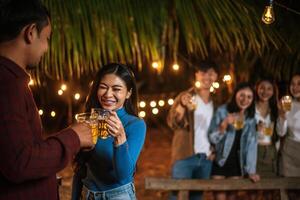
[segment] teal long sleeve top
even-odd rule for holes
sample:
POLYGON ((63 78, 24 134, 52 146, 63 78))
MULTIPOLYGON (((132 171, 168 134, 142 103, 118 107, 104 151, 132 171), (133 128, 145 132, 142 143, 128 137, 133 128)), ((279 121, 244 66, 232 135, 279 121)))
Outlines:
POLYGON ((126 112, 124 108, 120 108, 122 109, 117 110, 117 114, 121 121, 123 125, 126 135, 127 140, 123 144, 118 146, 114 146, 114 137, 109 137, 104 140, 99 138, 89 160, 87 163, 87 177, 83 181, 84 185, 90 190, 95 191, 103 191, 108 190, 122 186, 133 181, 133 175, 135 171, 137 159, 142 149, 145 140, 146 132, 146 126, 145 121, 135 116, 131 115, 126 112))

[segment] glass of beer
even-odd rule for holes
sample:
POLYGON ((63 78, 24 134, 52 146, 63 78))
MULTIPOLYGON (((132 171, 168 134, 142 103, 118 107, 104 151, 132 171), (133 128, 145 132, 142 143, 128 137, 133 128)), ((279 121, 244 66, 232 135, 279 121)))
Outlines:
POLYGON ((243 128, 244 126, 244 115, 239 114, 235 114, 235 118, 233 124, 234 128, 237 130, 239 130, 243 128))
POLYGON ((86 123, 90 125, 92 132, 92 139, 94 144, 98 143, 97 142, 98 137, 99 133, 98 135, 98 130, 97 126, 98 126, 97 122, 97 118, 96 118, 91 115, 91 113, 80 113, 75 115, 75 118, 78 123, 86 123))
POLYGON ((274 122, 269 123, 271 124, 264 124, 262 131, 264 135, 268 136, 272 136, 274 127, 274 122))
POLYGON ((107 120, 110 114, 111 113, 107 110, 100 108, 92 108, 91 112, 97 119, 98 130, 99 138, 103 139, 107 139, 110 135, 109 134, 107 120))
POLYGON ((196 97, 196 95, 192 95, 191 100, 190 98, 190 102, 192 110, 196 110, 197 106, 196 97))
POLYGON ((281 98, 282 107, 285 112, 287 112, 291 110, 292 97, 288 95, 284 96, 281 98))

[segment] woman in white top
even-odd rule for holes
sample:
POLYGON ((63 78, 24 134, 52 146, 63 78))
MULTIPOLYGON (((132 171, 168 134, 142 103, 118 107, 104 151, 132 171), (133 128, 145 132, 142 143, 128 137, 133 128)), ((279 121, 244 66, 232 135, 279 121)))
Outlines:
POLYGON ((274 130, 274 125, 276 121, 278 116, 277 99, 278 90, 276 85, 271 79, 265 78, 257 82, 255 91, 256 95, 256 101, 255 105, 256 109, 255 116, 257 125, 258 139, 258 145, 257 168, 257 173, 264 177, 273 177, 277 175, 277 152, 275 147, 275 143, 278 138, 274 130))
POLYGON ((290 92, 293 98, 291 105, 291 109, 288 111, 284 111, 281 105, 279 115, 277 126, 277 131, 279 136, 286 136, 281 150, 280 170, 282 175, 286 177, 300 177, 300 153, 299 155, 300 149, 300 73, 293 75, 291 80, 290 87, 290 92))
MULTIPOLYGON (((277 86, 273 80, 268 78, 263 78, 256 83, 255 92, 255 96, 256 100, 255 105, 255 116, 257 128, 258 138, 257 161, 256 169, 258 174, 262 177, 273 177, 277 175, 277 151, 275 145, 278 138, 274 126, 278 116, 278 109, 277 104, 278 90, 277 86)), ((264 195, 264 199, 273 199, 273 191, 263 191, 261 190, 257 196, 257 191, 250 192, 250 199, 257 199, 258 196, 264 195)))

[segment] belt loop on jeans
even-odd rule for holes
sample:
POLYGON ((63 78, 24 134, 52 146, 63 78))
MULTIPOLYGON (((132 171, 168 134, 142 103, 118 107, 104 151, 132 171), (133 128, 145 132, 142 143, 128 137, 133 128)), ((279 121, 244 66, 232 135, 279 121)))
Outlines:
POLYGON ((93 192, 89 191, 88 192, 88 200, 95 200, 95 194, 93 192))
POLYGON ((87 195, 87 200, 95 200, 95 193, 94 192, 89 190, 89 189, 84 186, 83 185, 82 194, 83 199, 85 199, 87 195))

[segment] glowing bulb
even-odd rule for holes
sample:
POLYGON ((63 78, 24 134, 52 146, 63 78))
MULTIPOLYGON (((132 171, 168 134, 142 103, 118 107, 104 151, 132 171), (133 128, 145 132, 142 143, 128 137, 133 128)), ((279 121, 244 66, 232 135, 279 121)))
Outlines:
POLYGON ((218 89, 220 86, 221 85, 217 82, 215 82, 211 85, 215 88, 218 89))
POLYGON ((210 88, 210 92, 212 93, 216 90, 215 89, 212 85, 210 88))
POLYGON ((56 115, 55 111, 51 111, 51 116, 53 117, 57 116, 56 115))
POLYGON ((35 85, 34 84, 34 82, 31 78, 28 84, 31 86, 35 85))
POLYGON ((178 71, 179 69, 179 65, 177 64, 175 64, 172 66, 174 71, 178 71))
POLYGON ((174 101, 171 97, 169 100, 168 98, 168 103, 169 105, 173 105, 174 103, 174 101))
POLYGON ((153 68, 156 69, 157 69, 159 65, 158 62, 153 62, 152 65, 153 68))
POLYGON ((224 75, 223 80, 224 82, 229 83, 230 83, 232 79, 230 75, 224 75))
POLYGON ((77 93, 74 95, 75 100, 79 100, 81 96, 79 95, 81 94, 77 93))
POLYGON ((154 107, 158 104, 154 101, 151 101, 150 104, 151 107, 154 107))
POLYGON ((39 112, 39 115, 43 115, 43 110, 41 109, 37 112, 39 112))
POLYGON ((268 5, 270 6, 266 6, 262 16, 262 21, 266 24, 268 25, 273 23, 275 20, 275 16, 272 4, 268 5))
POLYGON ((140 111, 139 113, 139 117, 144 118, 146 116, 146 112, 144 111, 140 111))
POLYGON ((146 107, 146 103, 143 101, 142 100, 139 104, 140 107, 142 108, 146 107))
POLYGON ((61 89, 59 90, 58 91, 58 95, 62 95, 63 94, 63 90, 61 89))
POLYGON ((201 85, 200 81, 196 81, 195 83, 195 87, 198 88, 202 87, 201 86, 201 85))
POLYGON ((165 104, 164 100, 159 100, 158 105, 162 107, 162 106, 166 105, 165 104))
POLYGON ((156 115, 157 115, 159 111, 158 108, 153 108, 152 111, 153 114, 156 115))
POLYGON ((66 91, 67 89, 67 85, 66 84, 62 84, 61 86, 61 90, 66 91))

